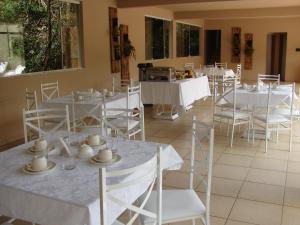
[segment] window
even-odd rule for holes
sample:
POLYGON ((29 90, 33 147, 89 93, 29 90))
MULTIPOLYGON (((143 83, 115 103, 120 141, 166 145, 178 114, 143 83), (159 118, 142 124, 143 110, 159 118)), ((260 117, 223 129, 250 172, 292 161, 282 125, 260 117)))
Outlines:
POLYGON ((146 56, 146 60, 157 59, 169 58, 170 57, 171 41, 171 21, 160 19, 149 17, 145 17, 145 30, 146 56))
POLYGON ((81 47, 80 10, 80 4, 74 0, 70 2, 55 0, 48 1, 42 0, 37 1, 19 0, 0 0, 0 63, 9 62, 4 74, 15 75, 22 73, 26 73, 73 68, 81 67, 81 47), (20 67, 25 69, 20 71, 20 67))
POLYGON ((177 51, 177 57, 198 56, 200 55, 200 29, 199 27, 181 23, 176 23, 176 31, 177 51))

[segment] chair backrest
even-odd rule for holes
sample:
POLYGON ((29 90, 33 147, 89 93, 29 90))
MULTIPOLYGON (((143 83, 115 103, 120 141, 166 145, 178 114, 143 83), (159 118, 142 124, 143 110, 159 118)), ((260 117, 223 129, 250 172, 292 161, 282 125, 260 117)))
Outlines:
POLYGON ((28 140, 27 137, 28 129, 30 129, 36 132, 37 132, 39 137, 45 136, 49 134, 52 134, 59 130, 65 130, 69 132, 70 132, 70 128, 69 111, 68 107, 66 104, 65 108, 61 108, 45 109, 30 110, 26 111, 27 110, 23 109, 23 120, 24 132, 25 142, 29 141, 28 140), (51 121, 49 120, 54 120, 57 122, 55 123, 51 123, 51 127, 50 125, 46 125, 47 121, 51 121))
POLYGON ((258 74, 257 81, 262 81, 260 82, 275 84, 280 85, 280 74, 274 75, 258 74))
POLYGON ((129 86, 129 87, 134 85, 134 81, 132 79, 128 80, 121 79, 114 76, 113 79, 112 89, 113 93, 118 92, 124 92, 128 86, 129 86))
POLYGON ((184 68, 186 70, 194 70, 194 63, 185 63, 184 68))
POLYGON ((117 136, 128 139, 133 136, 139 133, 141 133, 142 137, 141 137, 143 141, 144 139, 144 111, 143 106, 141 109, 137 109, 115 108, 106 108, 105 103, 104 106, 102 110, 103 112, 103 117, 102 119, 104 131, 107 135, 108 134, 108 130, 111 129, 116 131, 117 136), (120 127, 110 122, 117 119, 120 121, 125 121, 125 125, 122 127, 120 127), (131 123, 135 122, 133 127, 132 128, 131 123))
POLYGON ((41 83, 41 91, 42 101, 47 101, 55 97, 59 97, 59 90, 58 81, 50 83, 41 83))
POLYGON ((38 107, 37 96, 36 91, 29 91, 26 87, 25 92, 26 108, 24 109, 29 110, 36 110, 38 107))
POLYGON ((215 62, 215 67, 226 69, 227 69, 227 62, 223 63, 221 63, 215 62))
POLYGON ((139 83, 138 85, 132 86, 127 86, 127 108, 129 109, 136 108, 140 109, 142 107, 141 95, 141 84, 139 83), (137 101, 139 102, 136 102, 137 101))
POLYGON ((231 111, 233 114, 233 119, 235 118, 236 112, 236 95, 237 79, 235 78, 230 78, 232 79, 220 80, 216 80, 216 86, 219 88, 224 88, 224 92, 220 93, 220 95, 215 97, 214 109, 214 113, 215 113, 218 107, 223 107, 221 106, 227 104, 231 106, 231 111))
POLYGON ((112 171, 107 171, 105 167, 99 169, 99 182, 100 204, 100 225, 107 225, 107 217, 108 211, 107 202, 109 201, 125 209, 130 210, 133 214, 129 219, 126 225, 132 225, 140 215, 143 216, 152 218, 154 220, 154 224, 161 225, 162 199, 162 179, 161 156, 161 147, 158 147, 157 153, 152 159, 147 162, 135 167, 127 169, 112 171), (135 204, 127 201, 122 198, 118 197, 115 193, 115 191, 127 189, 136 186, 143 185, 145 182, 150 184, 148 190, 146 190, 144 196, 145 196, 144 200, 140 203, 135 204), (149 199, 151 193, 154 188, 156 182, 157 196, 157 203, 156 212, 152 212, 144 208, 149 199), (115 180, 121 180, 116 178, 122 178, 120 183, 114 183, 110 181, 115 180))
POLYGON ((193 116, 192 129, 192 144, 190 164, 189 188, 193 190, 193 183, 195 174, 202 180, 201 185, 205 189, 206 195, 206 199, 205 203, 206 209, 206 219, 205 217, 206 223, 204 224, 211 224, 209 222, 210 210, 210 196, 211 188, 212 168, 213 160, 214 138, 214 129, 206 124, 201 122, 196 119, 196 116, 193 116), (200 159, 195 160, 195 154, 198 150, 200 154, 200 159), (197 162, 200 165, 196 165, 197 162), (205 143, 208 142, 208 144, 205 143))
MULTIPOLYGON (((283 107, 289 110, 290 114, 290 118, 292 118, 293 112, 294 93, 295 91, 295 83, 289 85, 285 85, 285 88, 289 88, 290 89, 289 93, 290 91, 289 95, 291 95, 291 102, 288 104, 284 102, 284 99, 281 99, 279 104, 278 105, 278 101, 274 101, 277 103, 273 103, 272 101, 272 97, 277 98, 273 93, 272 86, 271 84, 268 84, 268 95, 266 109, 266 115, 265 113, 267 124, 269 121, 270 115, 273 111, 273 110, 279 106, 283 107)), ((288 95, 287 97, 289 97, 288 95)), ((260 108, 262 108, 261 106, 260 108)))
POLYGON ((242 64, 237 64, 236 73, 236 77, 239 83, 241 82, 241 76, 242 68, 242 64))

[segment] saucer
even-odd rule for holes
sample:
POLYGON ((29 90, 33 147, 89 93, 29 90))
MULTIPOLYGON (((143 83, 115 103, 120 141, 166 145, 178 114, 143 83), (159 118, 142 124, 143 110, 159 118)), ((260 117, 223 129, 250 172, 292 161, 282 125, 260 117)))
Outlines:
POLYGON ((85 145, 86 144, 93 148, 97 148, 102 146, 106 144, 107 143, 106 140, 101 139, 99 145, 89 145, 88 140, 85 141, 85 145))
MULTIPOLYGON (((37 151, 35 148, 35 146, 30 146, 32 147, 29 147, 26 151, 31 154, 39 154, 44 152, 42 151, 37 151)), ((51 144, 50 143, 47 147, 47 151, 50 152, 50 151, 55 149, 55 146, 51 144)))
POLYGON ((97 155, 94 156, 89 159, 90 163, 101 166, 105 166, 110 165, 114 163, 119 162, 121 160, 121 156, 117 154, 113 154, 113 156, 111 160, 109 161, 102 161, 98 159, 100 158, 97 158, 97 155))
POLYGON ((27 173, 28 174, 41 174, 49 172, 55 169, 56 167, 56 163, 52 161, 48 161, 47 164, 47 168, 43 170, 34 170, 31 165, 31 162, 27 163, 23 168, 23 172, 27 173))

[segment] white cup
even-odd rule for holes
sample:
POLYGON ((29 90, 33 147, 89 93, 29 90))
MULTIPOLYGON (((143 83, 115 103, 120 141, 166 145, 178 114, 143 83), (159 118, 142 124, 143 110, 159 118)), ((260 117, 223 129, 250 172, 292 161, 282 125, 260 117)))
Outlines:
POLYGON ((248 87, 248 86, 245 82, 243 85, 244 90, 245 89, 249 88, 248 87))
POLYGON ((87 92, 93 93, 95 91, 93 90, 95 89, 91 88, 87 90, 89 91, 87 92))
POLYGON ((103 89, 103 93, 105 96, 108 91, 107 89, 103 89))
POLYGON ((81 158, 90 157, 93 155, 93 149, 88 145, 84 144, 80 146, 79 152, 78 156, 81 158))
POLYGON ((47 150, 48 144, 46 140, 44 139, 39 139, 35 141, 35 150, 38 151, 43 151, 47 150))
POLYGON ((47 169, 47 160, 45 156, 34 156, 31 162, 31 166, 33 170, 37 171, 41 171, 47 169))
POLYGON ((90 134, 92 135, 88 135, 88 144, 92 146, 96 146, 100 144, 100 136, 96 134, 90 134))
POLYGON ((112 160, 112 153, 111 149, 103 149, 105 150, 100 150, 97 156, 98 159, 104 162, 106 162, 112 160))

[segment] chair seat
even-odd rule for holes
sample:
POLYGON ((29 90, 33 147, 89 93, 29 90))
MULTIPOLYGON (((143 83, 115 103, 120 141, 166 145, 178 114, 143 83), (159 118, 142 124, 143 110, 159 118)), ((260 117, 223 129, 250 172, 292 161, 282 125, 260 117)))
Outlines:
MULTIPOLYGON (((127 129, 127 119, 113 119, 108 122, 117 128, 123 129, 127 129)), ((130 130, 136 127, 139 123, 139 121, 135 120, 129 119, 129 125, 128 129, 130 130)))
MULTIPOLYGON (((226 108, 233 108, 233 104, 231 103, 222 103, 224 104, 221 103, 216 105, 219 107, 226 108)), ((236 109, 240 109, 239 110, 243 108, 245 108, 245 106, 241 105, 236 105, 236 109)))
MULTIPOLYGON (((229 110, 224 111, 218 112, 214 114, 215 116, 220 117, 231 119, 233 119, 233 111, 229 110)), ((236 111, 235 114, 235 118, 238 119, 245 119, 250 117, 250 115, 248 113, 239 111, 236 111)))
MULTIPOLYGON (((276 114, 270 114, 269 117, 268 123, 282 123, 290 121, 288 118, 282 115, 276 114)), ((267 123, 267 121, 266 114, 262 114, 260 115, 255 115, 254 118, 260 121, 267 123)))
POLYGON ((117 220, 115 221, 114 221, 112 225, 123 225, 125 224, 117 220))
MULTIPOLYGON (((273 113, 276 114, 278 114, 286 116, 290 116, 290 111, 289 109, 279 108, 277 109, 275 109, 273 113)), ((293 109, 292 113, 292 117, 293 116, 299 117, 300 115, 300 113, 298 109, 293 109)))
MULTIPOLYGON (((190 189, 185 190, 162 190, 162 223, 172 223, 170 222, 189 220, 194 218, 198 218, 206 212, 206 208, 194 190, 190 189)), ((156 197, 157 195, 155 190, 151 194, 149 199, 144 209, 154 212, 156 212, 156 197)), ((153 223, 154 221, 152 218, 146 217, 144 219, 145 224, 153 223)))

